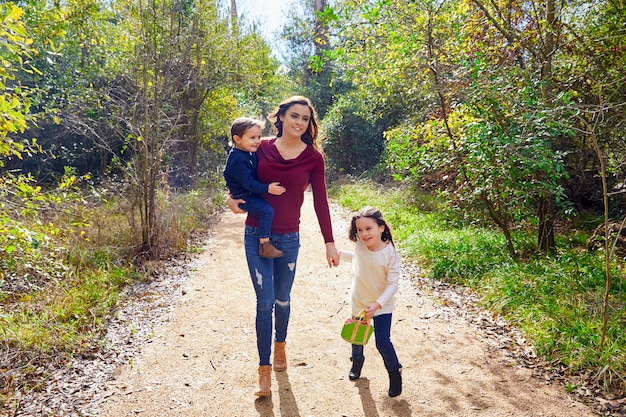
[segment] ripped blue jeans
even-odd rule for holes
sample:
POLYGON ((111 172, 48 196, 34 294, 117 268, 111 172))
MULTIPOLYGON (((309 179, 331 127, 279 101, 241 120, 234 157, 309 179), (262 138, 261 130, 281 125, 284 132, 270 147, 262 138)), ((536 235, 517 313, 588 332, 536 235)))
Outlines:
POLYGON ((259 241, 258 228, 246 225, 244 233, 244 244, 248 267, 256 295, 256 325, 257 345, 259 356, 259 365, 271 365, 270 360, 272 341, 282 342, 286 340, 290 311, 290 294, 296 271, 296 263, 300 246, 300 236, 298 232, 283 234, 271 234, 270 239, 273 245, 284 253, 282 257, 271 259, 259 257, 259 241))

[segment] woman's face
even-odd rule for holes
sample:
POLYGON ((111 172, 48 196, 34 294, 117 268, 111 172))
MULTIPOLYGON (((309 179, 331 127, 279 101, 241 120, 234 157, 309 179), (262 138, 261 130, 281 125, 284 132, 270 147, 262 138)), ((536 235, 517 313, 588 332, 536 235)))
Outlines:
POLYGON ((307 105, 295 104, 286 110, 285 115, 279 116, 282 123, 282 136, 293 137, 300 138, 306 131, 308 129, 311 118, 311 110, 307 105))

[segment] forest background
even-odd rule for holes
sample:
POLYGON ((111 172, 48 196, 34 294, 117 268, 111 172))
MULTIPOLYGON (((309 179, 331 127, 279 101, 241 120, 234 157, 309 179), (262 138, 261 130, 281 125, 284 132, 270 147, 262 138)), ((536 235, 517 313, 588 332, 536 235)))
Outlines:
MULTIPOLYGON (((233 118, 246 115, 264 119, 281 100, 295 93, 310 97, 319 113, 332 198, 351 209, 375 203, 386 213, 405 257, 419 262, 432 278, 468 287, 481 296, 482 305, 520 328, 533 345, 538 359, 561 376, 567 392, 610 401, 626 396, 626 320, 624 287, 626 180, 626 6, 621 0, 443 1, 346 0, 294 2, 282 29, 283 56, 277 57, 261 34, 258 23, 240 20, 235 3, 188 0, 29 0, 0 3, 0 336, 0 403, 4 411, 17 408, 21 391, 45 389, 49 366, 61 366, 68 357, 104 349, 100 336, 125 287, 155 275, 165 260, 196 250, 192 237, 209 229, 213 213, 223 209, 224 187, 221 172, 229 147, 228 128, 233 118)), ((265 134, 273 134, 268 120, 265 134)))

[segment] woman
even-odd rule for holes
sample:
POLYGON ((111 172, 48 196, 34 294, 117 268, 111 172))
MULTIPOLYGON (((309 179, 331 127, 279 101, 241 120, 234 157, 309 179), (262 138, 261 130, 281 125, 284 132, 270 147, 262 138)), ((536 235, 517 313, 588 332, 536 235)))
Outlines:
MULTIPOLYGON (((306 187, 311 185, 316 213, 326 247, 326 258, 330 267, 339 265, 339 253, 335 246, 326 189, 324 159, 316 144, 318 132, 315 110, 307 97, 294 96, 282 102, 270 117, 277 130, 277 137, 262 141, 257 151, 258 161, 257 175, 259 181, 266 183, 279 182, 287 191, 281 195, 262 194, 274 209, 275 214, 272 226, 271 243, 284 253, 282 257, 273 259, 260 258, 258 250, 258 218, 249 213, 246 222, 244 240, 247 261, 257 300, 256 313, 256 330, 259 359, 259 382, 255 395, 260 396, 270 396, 271 373, 272 365, 270 359, 273 334, 274 338, 274 371, 285 371, 287 366, 285 348, 290 311, 290 293, 294 280, 298 253, 300 245, 299 234, 300 213, 306 187)), ((228 198, 227 204, 234 213, 245 212, 237 206, 245 200, 228 198)))

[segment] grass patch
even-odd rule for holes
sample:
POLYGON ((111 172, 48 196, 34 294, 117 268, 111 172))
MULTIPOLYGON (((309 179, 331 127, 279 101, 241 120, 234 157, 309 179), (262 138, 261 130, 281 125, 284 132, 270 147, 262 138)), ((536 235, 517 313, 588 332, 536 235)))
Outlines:
POLYGON ((111 267, 113 268, 87 271, 71 280, 64 281, 63 285, 53 285, 43 290, 23 294, 17 302, 11 303, 9 312, 3 307, 0 319, 4 344, 8 347, 31 352, 38 351, 44 354, 60 351, 71 353, 79 352, 90 345, 92 337, 101 329, 110 309, 117 301, 121 290, 137 276, 130 268, 111 267))
POLYGON ((598 384, 616 395, 624 395, 626 388, 626 294, 622 270, 615 264, 612 271, 613 283, 610 293, 609 323, 604 346, 600 346, 603 318, 603 299, 605 290, 604 261, 601 253, 589 253, 584 248, 589 235, 582 231, 571 231, 557 238, 558 255, 551 257, 534 254, 535 231, 517 230, 512 234, 516 248, 526 255, 519 261, 508 256, 503 235, 498 230, 464 224, 453 218, 431 196, 419 195, 414 192, 364 183, 342 185, 331 189, 330 196, 352 211, 366 205, 375 205, 382 211, 392 228, 394 238, 404 255, 417 260, 432 278, 463 285, 471 288, 481 295, 483 306, 500 314, 523 331, 528 340, 532 341, 538 354, 548 361, 561 365, 567 373, 595 375, 598 384))
MULTIPOLYGON (((11 216, 7 213, 0 217, 0 230, 8 231, 0 236, 0 345, 4 351, 12 353, 0 359, 0 385, 3 389, 0 399, 0 405, 11 401, 12 391, 38 389, 42 383, 41 368, 54 357, 65 357, 89 351, 99 345, 106 323, 124 288, 134 282, 145 279, 159 266, 154 261, 147 266, 136 261, 140 239, 137 210, 119 194, 107 194, 102 193, 84 194, 62 199, 54 198, 46 199, 44 205, 35 210, 24 211, 11 216)), ((193 251, 193 236, 199 232, 207 230, 212 216, 222 206, 221 197, 201 192, 168 193, 159 194, 158 207, 161 214, 158 224, 163 260, 193 251)))

